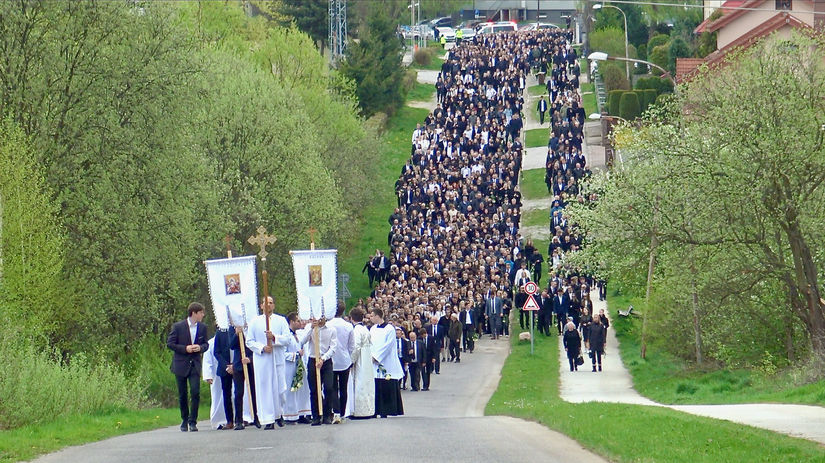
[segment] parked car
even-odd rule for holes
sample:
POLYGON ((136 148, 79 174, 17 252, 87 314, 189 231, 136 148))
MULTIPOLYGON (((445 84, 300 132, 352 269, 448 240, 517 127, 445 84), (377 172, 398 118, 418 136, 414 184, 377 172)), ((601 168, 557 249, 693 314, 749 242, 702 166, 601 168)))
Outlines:
POLYGON ((531 31, 535 30, 556 29, 560 29, 557 25, 550 23, 529 23, 525 25, 519 30, 531 31))
POLYGON ((456 36, 455 31, 450 27, 438 27, 437 29, 438 33, 439 41, 442 36, 444 36, 447 42, 455 42, 456 36))
POLYGON ((441 18, 436 18, 429 21, 429 25, 433 28, 446 27, 452 27, 453 22, 451 17, 439 17, 441 18))
POLYGON ((495 23, 485 23, 481 24, 477 31, 477 34, 490 34, 499 32, 512 31, 517 31, 518 29, 516 22, 497 22, 495 23))

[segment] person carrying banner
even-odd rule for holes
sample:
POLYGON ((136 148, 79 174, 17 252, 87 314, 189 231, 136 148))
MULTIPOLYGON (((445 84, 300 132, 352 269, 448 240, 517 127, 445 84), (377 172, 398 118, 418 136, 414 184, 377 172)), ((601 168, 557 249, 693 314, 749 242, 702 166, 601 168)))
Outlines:
POLYGON ((255 380, 258 414, 260 422, 267 430, 273 429, 276 422, 280 428, 284 425, 282 417, 285 395, 287 388, 285 376, 285 348, 293 339, 286 320, 283 316, 274 312, 274 299, 269 295, 262 307, 264 313, 254 318, 250 324, 246 345, 252 350, 255 368, 255 380), (269 318, 270 331, 266 331, 266 323, 269 318))

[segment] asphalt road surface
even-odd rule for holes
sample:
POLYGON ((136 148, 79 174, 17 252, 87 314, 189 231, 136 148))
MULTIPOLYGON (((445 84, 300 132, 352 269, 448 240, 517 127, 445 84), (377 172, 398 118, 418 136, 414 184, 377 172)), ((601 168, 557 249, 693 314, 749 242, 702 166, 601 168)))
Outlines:
POLYGON ((486 337, 477 342, 475 352, 462 354, 462 363, 443 363, 440 376, 433 374, 430 391, 402 391, 406 416, 354 421, 317 427, 294 425, 267 431, 250 428, 240 432, 211 430, 208 421, 199 422, 200 433, 181 433, 177 426, 117 437, 86 445, 68 448, 35 460, 41 462, 105 462, 120 461, 153 463, 166 462, 283 461, 330 462, 404 462, 408 461, 481 462, 501 461, 582 462, 606 461, 583 449, 575 441, 538 424, 508 417, 483 417, 483 409, 496 387, 508 347, 507 339, 493 341, 486 337))

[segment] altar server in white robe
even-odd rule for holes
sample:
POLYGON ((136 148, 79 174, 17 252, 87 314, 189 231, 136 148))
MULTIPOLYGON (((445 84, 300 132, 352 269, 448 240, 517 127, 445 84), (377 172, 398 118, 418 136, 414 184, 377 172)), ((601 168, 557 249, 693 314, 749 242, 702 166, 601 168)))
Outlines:
POLYGON ((217 374, 217 369, 218 361, 214 355, 214 350, 215 336, 208 341, 209 348, 203 357, 202 377, 204 381, 210 384, 211 401, 210 416, 210 421, 212 429, 222 429, 227 423, 223 406, 223 401, 222 386, 217 374))
POLYGON ((304 324, 296 312, 291 312, 287 317, 290 329, 293 334, 293 339, 286 348, 285 365, 287 389, 283 418, 289 425, 298 422, 310 422, 306 417, 311 414, 307 366, 308 352, 299 345, 297 336, 304 333, 304 324), (303 384, 294 391, 291 390, 293 381, 299 362, 304 365, 303 384))
POLYGON ((283 406, 287 389, 285 374, 285 348, 294 339, 285 317, 274 312, 274 300, 270 295, 267 299, 263 314, 254 318, 250 324, 248 331, 247 346, 253 353, 253 362, 255 366, 255 377, 257 408, 260 422, 267 429, 274 429, 274 422, 283 427, 283 406), (270 313, 269 317, 270 333, 266 333, 266 313, 270 313), (267 337, 272 341, 268 346, 267 337))
POLYGON ((363 321, 365 314, 364 310, 356 307, 350 313, 350 317, 355 324, 353 332, 354 345, 351 356, 353 367, 350 377, 351 393, 347 405, 346 415, 355 418, 369 418, 375 416, 375 377, 372 363, 371 336, 369 330, 364 326, 363 321))
POLYGON ((371 318, 373 325, 370 330, 372 359, 375 385, 375 414, 384 418, 390 415, 403 415, 403 405, 401 397, 399 380, 405 375, 398 357, 396 339, 395 328, 384 321, 384 314, 382 309, 374 308, 371 314, 371 318))

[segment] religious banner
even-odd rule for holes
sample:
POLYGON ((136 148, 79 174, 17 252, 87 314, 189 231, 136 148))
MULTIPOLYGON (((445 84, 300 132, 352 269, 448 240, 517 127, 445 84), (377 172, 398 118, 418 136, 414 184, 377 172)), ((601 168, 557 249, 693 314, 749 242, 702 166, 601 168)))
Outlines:
POLYGON ((238 326, 243 326, 258 315, 256 265, 256 256, 245 256, 241 257, 209 260, 204 261, 206 268, 210 294, 216 323, 220 329, 228 329, 229 325, 238 326))
POLYGON ((292 257, 296 286, 299 316, 304 319, 324 317, 331 320, 335 315, 337 304, 337 250, 294 250, 289 252, 292 257))

